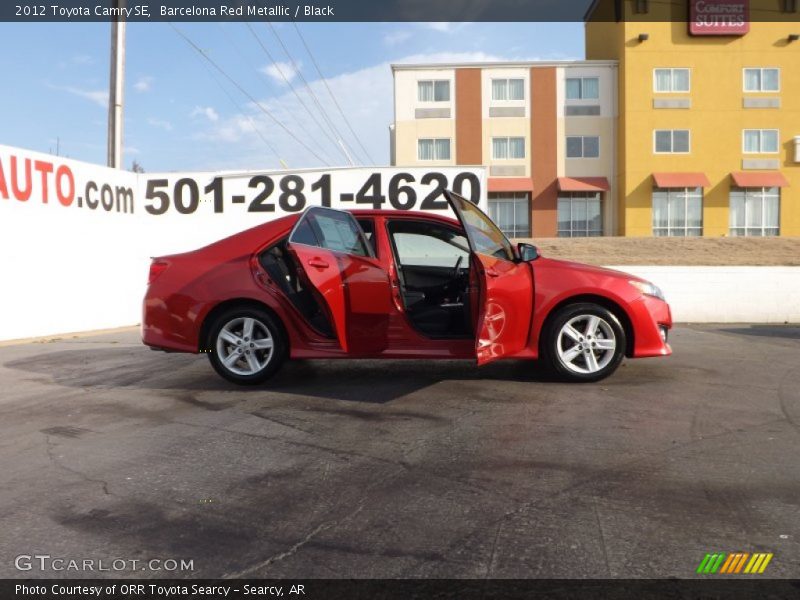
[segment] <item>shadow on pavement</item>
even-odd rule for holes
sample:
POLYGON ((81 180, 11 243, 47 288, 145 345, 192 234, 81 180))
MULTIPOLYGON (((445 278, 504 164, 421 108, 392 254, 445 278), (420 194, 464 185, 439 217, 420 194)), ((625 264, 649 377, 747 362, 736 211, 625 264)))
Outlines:
POLYGON ((259 386, 249 387, 238 386, 220 378, 202 356, 159 353, 137 348, 105 348, 55 351, 6 362, 4 367, 38 375, 36 382, 76 388, 164 390, 182 392, 217 391, 251 395, 256 394, 283 393, 368 403, 385 403, 442 381, 455 380, 489 380, 531 382, 554 381, 532 361, 501 361, 479 368, 470 360, 311 360, 289 361, 273 379, 259 386))

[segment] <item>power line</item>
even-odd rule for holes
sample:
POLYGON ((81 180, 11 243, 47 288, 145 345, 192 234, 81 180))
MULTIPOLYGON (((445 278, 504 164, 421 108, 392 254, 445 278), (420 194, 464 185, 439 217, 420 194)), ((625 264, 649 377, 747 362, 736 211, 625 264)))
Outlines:
MULTIPOLYGON (((218 23, 219 27, 226 39, 245 63, 248 65, 259 75, 257 79, 262 82, 262 79, 258 70, 248 56, 240 47, 229 33, 224 24, 218 23)), ((328 152, 323 152, 323 148, 317 148, 318 151, 324 156, 326 163, 331 162, 328 152)), ((295 122, 301 129, 307 133, 306 129, 293 113, 289 113, 293 116, 295 122)), ((264 83, 265 90, 267 87, 266 83, 264 83)))
POLYGON ((214 81, 232 103, 239 113, 243 114, 247 118, 253 129, 258 136, 263 141, 281 164, 282 160, 277 150, 267 139, 256 125, 254 120, 241 106, 222 84, 210 68, 204 63, 202 63, 204 67, 214 81))
POLYGON ((293 139, 319 161, 327 166, 331 166, 323 159, 310 147, 300 139, 249 93, 212 59, 208 55, 207 53, 198 46, 188 37, 171 23, 168 23, 173 30, 179 35, 229 81, 244 95, 256 105, 260 110, 293 139))
POLYGON ((266 24, 271 30, 276 39, 277 39, 298 75, 303 82, 307 90, 320 112, 323 118, 341 142, 346 145, 346 142, 341 134, 329 117, 327 113, 302 73, 293 57, 275 29, 271 22, 267 21, 266 24))
POLYGON ((244 23, 261 48, 273 65, 283 80, 290 89, 301 105, 309 115, 316 125, 334 146, 337 150, 345 155, 345 159, 349 158, 338 146, 335 139, 328 133, 313 113, 308 107, 291 82, 289 78, 285 75, 279 64, 264 44, 250 24, 246 22, 244 23))
POLYGON ((367 150, 345 114, 330 87, 325 77, 322 73, 315 59, 313 54, 295 21, 292 21, 293 25, 317 72, 321 80, 325 86, 333 101, 349 130, 356 140, 360 148, 372 164, 376 164, 374 160, 367 150))

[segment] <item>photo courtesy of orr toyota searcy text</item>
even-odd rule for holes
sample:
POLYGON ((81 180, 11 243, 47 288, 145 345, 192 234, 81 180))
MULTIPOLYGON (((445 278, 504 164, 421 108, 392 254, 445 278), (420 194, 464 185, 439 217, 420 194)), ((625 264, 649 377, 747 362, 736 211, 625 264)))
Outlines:
POLYGON ((149 596, 165 599, 183 597, 204 597, 227 598, 234 592, 243 596, 303 597, 306 593, 304 584, 293 584, 276 586, 243 584, 244 585, 204 585, 200 584, 180 585, 169 585, 130 583, 116 583, 103 585, 58 584, 43 585, 31 584, 16 584, 14 590, 18 597, 51 595, 55 597, 103 597, 117 594, 134 598, 149 596))

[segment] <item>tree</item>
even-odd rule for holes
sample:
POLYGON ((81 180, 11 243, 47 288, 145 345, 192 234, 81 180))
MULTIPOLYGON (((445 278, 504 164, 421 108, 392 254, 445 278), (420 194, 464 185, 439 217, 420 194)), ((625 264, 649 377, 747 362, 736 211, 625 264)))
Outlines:
POLYGON ((130 170, 135 173, 145 173, 145 171, 141 164, 136 160, 134 159, 132 164, 130 170))

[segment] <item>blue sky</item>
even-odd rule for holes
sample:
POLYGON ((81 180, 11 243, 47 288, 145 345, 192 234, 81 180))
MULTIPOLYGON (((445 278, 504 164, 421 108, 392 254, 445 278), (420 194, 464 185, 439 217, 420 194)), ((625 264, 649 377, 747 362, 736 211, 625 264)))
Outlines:
MULTIPOLYGON (((387 164, 389 154, 388 127, 392 120, 392 82, 389 63, 524 59, 580 59, 584 56, 583 23, 301 23, 297 24, 327 81, 322 82, 292 23, 275 24, 276 36, 265 23, 252 23, 251 28, 279 65, 276 69, 245 23, 180 23, 176 26, 211 56, 235 81, 326 162, 334 166, 346 162, 340 150, 326 138, 282 78, 286 76, 319 122, 320 114, 296 70, 296 66, 354 153, 368 163, 330 98, 326 86, 330 87, 370 156, 378 164, 387 164), (284 53, 278 38, 286 45, 295 64, 284 53)), ((293 168, 323 165, 199 56, 167 23, 134 23, 128 25, 125 132, 125 167, 137 159, 147 171, 276 168, 281 160, 293 168)), ((94 23, 1 24, 0 29, 0 65, 5 81, 0 99, 0 143, 54 153, 59 138, 61 155, 96 163, 105 163, 110 25, 94 23)))

